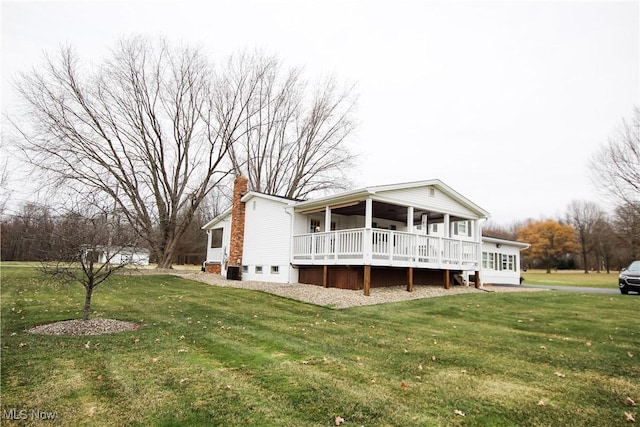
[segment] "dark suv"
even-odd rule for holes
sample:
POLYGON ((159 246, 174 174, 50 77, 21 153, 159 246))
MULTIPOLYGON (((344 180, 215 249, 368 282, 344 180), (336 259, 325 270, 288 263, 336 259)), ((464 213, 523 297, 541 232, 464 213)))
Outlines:
POLYGON ((622 294, 628 294, 629 291, 635 291, 640 293, 640 259, 632 262, 628 267, 622 270, 619 276, 619 287, 622 294))

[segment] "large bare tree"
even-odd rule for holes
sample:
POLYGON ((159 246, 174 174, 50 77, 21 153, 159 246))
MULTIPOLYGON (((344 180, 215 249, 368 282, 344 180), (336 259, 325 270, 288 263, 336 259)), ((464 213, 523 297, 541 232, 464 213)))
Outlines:
POLYGON ((244 124, 237 128, 235 139, 239 141, 230 149, 231 159, 236 173, 247 175, 252 190, 294 198, 305 198, 311 193, 347 187, 346 173, 353 165, 355 157, 346 143, 354 128, 353 112, 356 100, 353 87, 341 88, 332 77, 315 84, 304 79, 301 69, 283 67, 276 57, 270 57, 257 53, 234 56, 228 63, 224 73, 228 82, 226 86, 237 88, 234 92, 240 95, 240 105, 247 107, 235 109, 235 120, 244 124))
POLYGON ((200 51, 187 47, 175 47, 164 41, 154 42, 138 37, 122 40, 103 62, 93 66, 82 64, 71 48, 62 48, 56 57, 47 57, 42 66, 20 76, 16 85, 25 102, 28 115, 15 124, 21 135, 23 151, 30 162, 43 172, 52 186, 70 188, 80 193, 99 193, 108 195, 115 203, 117 211, 125 216, 153 252, 160 268, 171 268, 175 250, 200 204, 212 190, 232 169, 224 164, 232 139, 241 135, 241 122, 235 113, 245 108, 233 100, 240 98, 233 87, 221 87, 225 82, 214 74, 211 66, 200 51))
POLYGON ((624 120, 614 136, 594 154, 590 161, 590 166, 595 184, 605 189, 613 196, 624 204, 632 204, 640 202, 640 107, 635 107, 630 121, 624 120))

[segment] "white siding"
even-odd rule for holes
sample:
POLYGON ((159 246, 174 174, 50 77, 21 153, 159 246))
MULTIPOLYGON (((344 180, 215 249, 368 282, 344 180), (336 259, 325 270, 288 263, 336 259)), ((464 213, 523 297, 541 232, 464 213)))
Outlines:
POLYGON ((375 199, 397 203, 404 206, 411 206, 423 208, 440 212, 444 212, 470 218, 479 218, 478 214, 468 208, 433 186, 428 186, 424 187, 419 187, 386 191, 377 193, 375 199))
POLYGON ((293 235, 309 233, 309 216, 298 213, 294 213, 294 224, 293 235))
POLYGON ((286 283, 290 280, 297 281, 297 277, 291 279, 289 274, 293 274, 290 267, 291 217, 287 212, 285 202, 280 202, 257 196, 247 200, 245 214, 245 224, 243 258, 243 271, 242 276, 243 280, 253 280, 286 283), (279 273, 272 273, 272 267, 277 267, 279 273), (256 272, 256 267, 262 267, 262 273, 256 272))

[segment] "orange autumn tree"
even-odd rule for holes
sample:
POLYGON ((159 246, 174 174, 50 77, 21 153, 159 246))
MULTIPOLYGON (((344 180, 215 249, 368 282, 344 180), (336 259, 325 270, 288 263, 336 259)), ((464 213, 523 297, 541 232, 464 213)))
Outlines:
POLYGON ((563 224, 554 220, 530 221, 518 230, 518 240, 532 244, 528 251, 528 257, 535 259, 540 260, 546 268, 546 272, 550 273, 552 267, 556 266, 558 261, 561 256, 577 251, 579 247, 575 230, 572 226, 563 224))

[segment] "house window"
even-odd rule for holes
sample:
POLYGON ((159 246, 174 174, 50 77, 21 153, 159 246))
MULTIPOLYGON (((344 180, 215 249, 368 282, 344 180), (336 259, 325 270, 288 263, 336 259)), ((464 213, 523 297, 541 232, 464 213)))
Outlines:
POLYGON ((493 270, 495 269, 495 253, 482 252, 482 264, 483 268, 493 270))
POLYGON ((320 220, 315 219, 311 219, 310 222, 310 231, 311 233, 315 233, 320 231, 320 220))
POLYGON ((256 266, 255 269, 255 273, 258 274, 262 274, 263 272, 263 267, 261 266, 256 266))
POLYGON ((515 256, 513 255, 508 255, 502 254, 501 259, 501 264, 502 270, 509 271, 515 271, 515 256))
POLYGON ((211 230, 211 248, 221 248, 222 246, 223 229, 221 228, 217 228, 219 229, 215 229, 211 230))
POLYGON ((279 274, 279 266, 271 266, 271 273, 274 274, 279 274))
POLYGON ((455 231, 454 229, 456 235, 462 235, 467 236, 468 232, 467 221, 463 221, 459 222, 456 222, 454 227, 455 231))
POLYGON ((247 265, 243 265, 242 268, 242 272, 244 273, 248 273, 249 269, 247 265))

